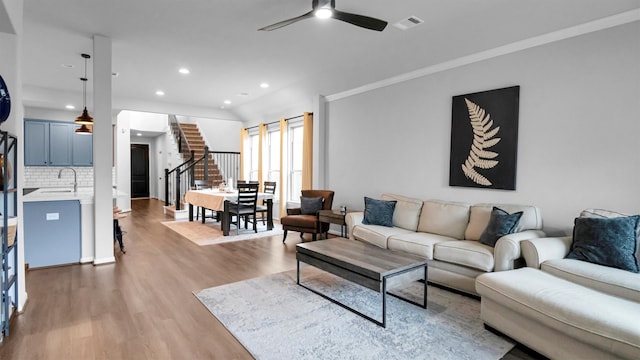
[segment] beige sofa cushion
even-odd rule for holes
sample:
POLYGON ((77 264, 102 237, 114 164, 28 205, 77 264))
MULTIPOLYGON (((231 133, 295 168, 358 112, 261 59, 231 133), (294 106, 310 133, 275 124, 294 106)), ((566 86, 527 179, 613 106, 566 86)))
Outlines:
POLYGON ((393 235, 388 238, 388 248, 391 250, 402 251, 422 256, 430 260, 433 260, 434 245, 439 242, 457 240, 452 238, 440 235, 420 232, 416 232, 412 233, 406 233, 393 235))
POLYGON ((464 235, 469 219, 469 212, 470 204, 455 202, 449 202, 438 200, 426 200, 423 205, 417 231, 447 236, 456 239, 464 239, 464 235))
POLYGON ((382 194, 381 199, 386 201, 395 200, 397 201, 393 215, 392 223, 394 227, 399 227, 407 230, 416 231, 422 207, 422 200, 402 196, 394 194, 382 194))
POLYGON ((546 260, 541 266, 541 270, 556 276, 612 295, 624 298, 640 303, 640 273, 635 273, 610 267, 594 264, 584 261, 569 259, 546 260))
POLYGON ((483 303, 487 298, 525 316, 578 340, 609 352, 620 358, 638 358, 640 349, 640 304, 635 302, 609 295, 532 268, 522 268, 517 270, 496 272, 480 275, 476 280, 476 291, 481 295, 483 303))
POLYGON ((387 239, 392 235, 408 233, 412 233, 414 232, 397 227, 389 227, 377 225, 370 225, 360 224, 353 227, 352 234, 355 239, 375 245, 382 248, 387 248, 387 239))
POLYGON ((542 221, 540 209, 534 206, 526 205, 504 204, 477 204, 472 206, 471 205, 469 222, 463 237, 468 240, 479 240, 483 232, 488 225, 492 209, 495 206, 511 214, 520 211, 524 212, 514 232, 518 232, 526 230, 542 230, 542 221))
POLYGON ((435 243, 433 259, 461 265, 488 272, 494 270, 494 248, 483 244, 477 241, 450 241, 435 243))

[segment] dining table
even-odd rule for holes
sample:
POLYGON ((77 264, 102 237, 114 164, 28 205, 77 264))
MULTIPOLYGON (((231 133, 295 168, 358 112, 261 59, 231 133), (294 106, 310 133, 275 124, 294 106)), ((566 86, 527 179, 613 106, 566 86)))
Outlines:
MULTIPOLYGON (((228 236, 230 228, 230 218, 229 207, 232 202, 238 199, 238 190, 223 190, 214 188, 214 189, 191 190, 186 193, 184 199, 189 205, 189 221, 193 221, 193 206, 201 207, 202 223, 205 223, 205 209, 215 210, 217 214, 222 214, 221 218, 217 215, 217 219, 221 221, 221 225, 224 236, 228 236)), ((273 194, 260 192, 258 194, 258 200, 264 200, 267 207, 267 230, 273 230, 273 194)))

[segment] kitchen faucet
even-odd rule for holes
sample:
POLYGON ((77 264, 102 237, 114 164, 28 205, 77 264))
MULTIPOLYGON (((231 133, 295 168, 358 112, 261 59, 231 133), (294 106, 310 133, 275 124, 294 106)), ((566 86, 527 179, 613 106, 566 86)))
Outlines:
POLYGON ((74 184, 73 182, 74 188, 74 193, 77 193, 78 184, 77 183, 77 175, 75 169, 74 169, 70 167, 61 168, 58 174, 58 179, 60 179, 62 174, 63 170, 69 169, 69 170, 73 171, 74 177, 74 184))

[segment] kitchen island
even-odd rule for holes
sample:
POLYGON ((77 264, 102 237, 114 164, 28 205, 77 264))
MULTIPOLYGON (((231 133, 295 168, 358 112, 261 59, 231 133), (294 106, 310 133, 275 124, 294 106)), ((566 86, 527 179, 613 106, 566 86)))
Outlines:
MULTIPOLYGON (((69 263, 69 257, 55 257, 41 252, 46 251, 47 246, 37 246, 43 241, 63 241, 67 247, 67 252, 76 253, 75 248, 69 239, 64 239, 65 235, 61 232, 56 230, 56 225, 62 225, 62 221, 69 222, 70 227, 77 226, 80 235, 79 244, 79 254, 73 257, 72 263, 88 263, 94 261, 95 253, 94 212, 94 195, 92 187, 79 187, 77 193, 68 188, 40 188, 27 194, 22 197, 25 208, 34 214, 34 218, 30 219, 25 216, 25 260, 35 257, 37 264, 48 264, 40 266, 51 266, 69 263), (74 202, 79 208, 79 219, 61 218, 62 214, 56 210, 58 204, 61 210, 68 207, 73 207, 74 202), (41 234, 28 228, 30 223, 34 226, 49 226, 56 232, 48 234, 47 239, 43 239, 41 234), (66 262, 54 264, 64 258, 66 262), (29 238, 30 234, 38 238, 29 238)), ((113 189, 113 198, 128 195, 113 189)), ((72 216, 73 212, 69 212, 67 216, 72 216)))

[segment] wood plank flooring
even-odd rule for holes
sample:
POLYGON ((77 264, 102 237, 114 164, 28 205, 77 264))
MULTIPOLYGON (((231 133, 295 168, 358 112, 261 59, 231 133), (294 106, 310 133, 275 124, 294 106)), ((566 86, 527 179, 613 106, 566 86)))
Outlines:
POLYGON ((9 335, 0 345, 0 359, 251 359, 250 355, 242 346, 191 293, 196 290, 279 272, 295 269, 295 245, 301 238, 290 235, 283 246, 282 236, 202 247, 195 245, 159 223, 170 219, 162 214, 162 202, 156 200, 133 200, 132 215, 119 221, 125 233, 124 240, 127 253, 123 255, 116 250, 117 263, 99 266, 77 265, 28 271, 26 277, 29 300, 24 313, 16 317, 11 326, 9 335))

